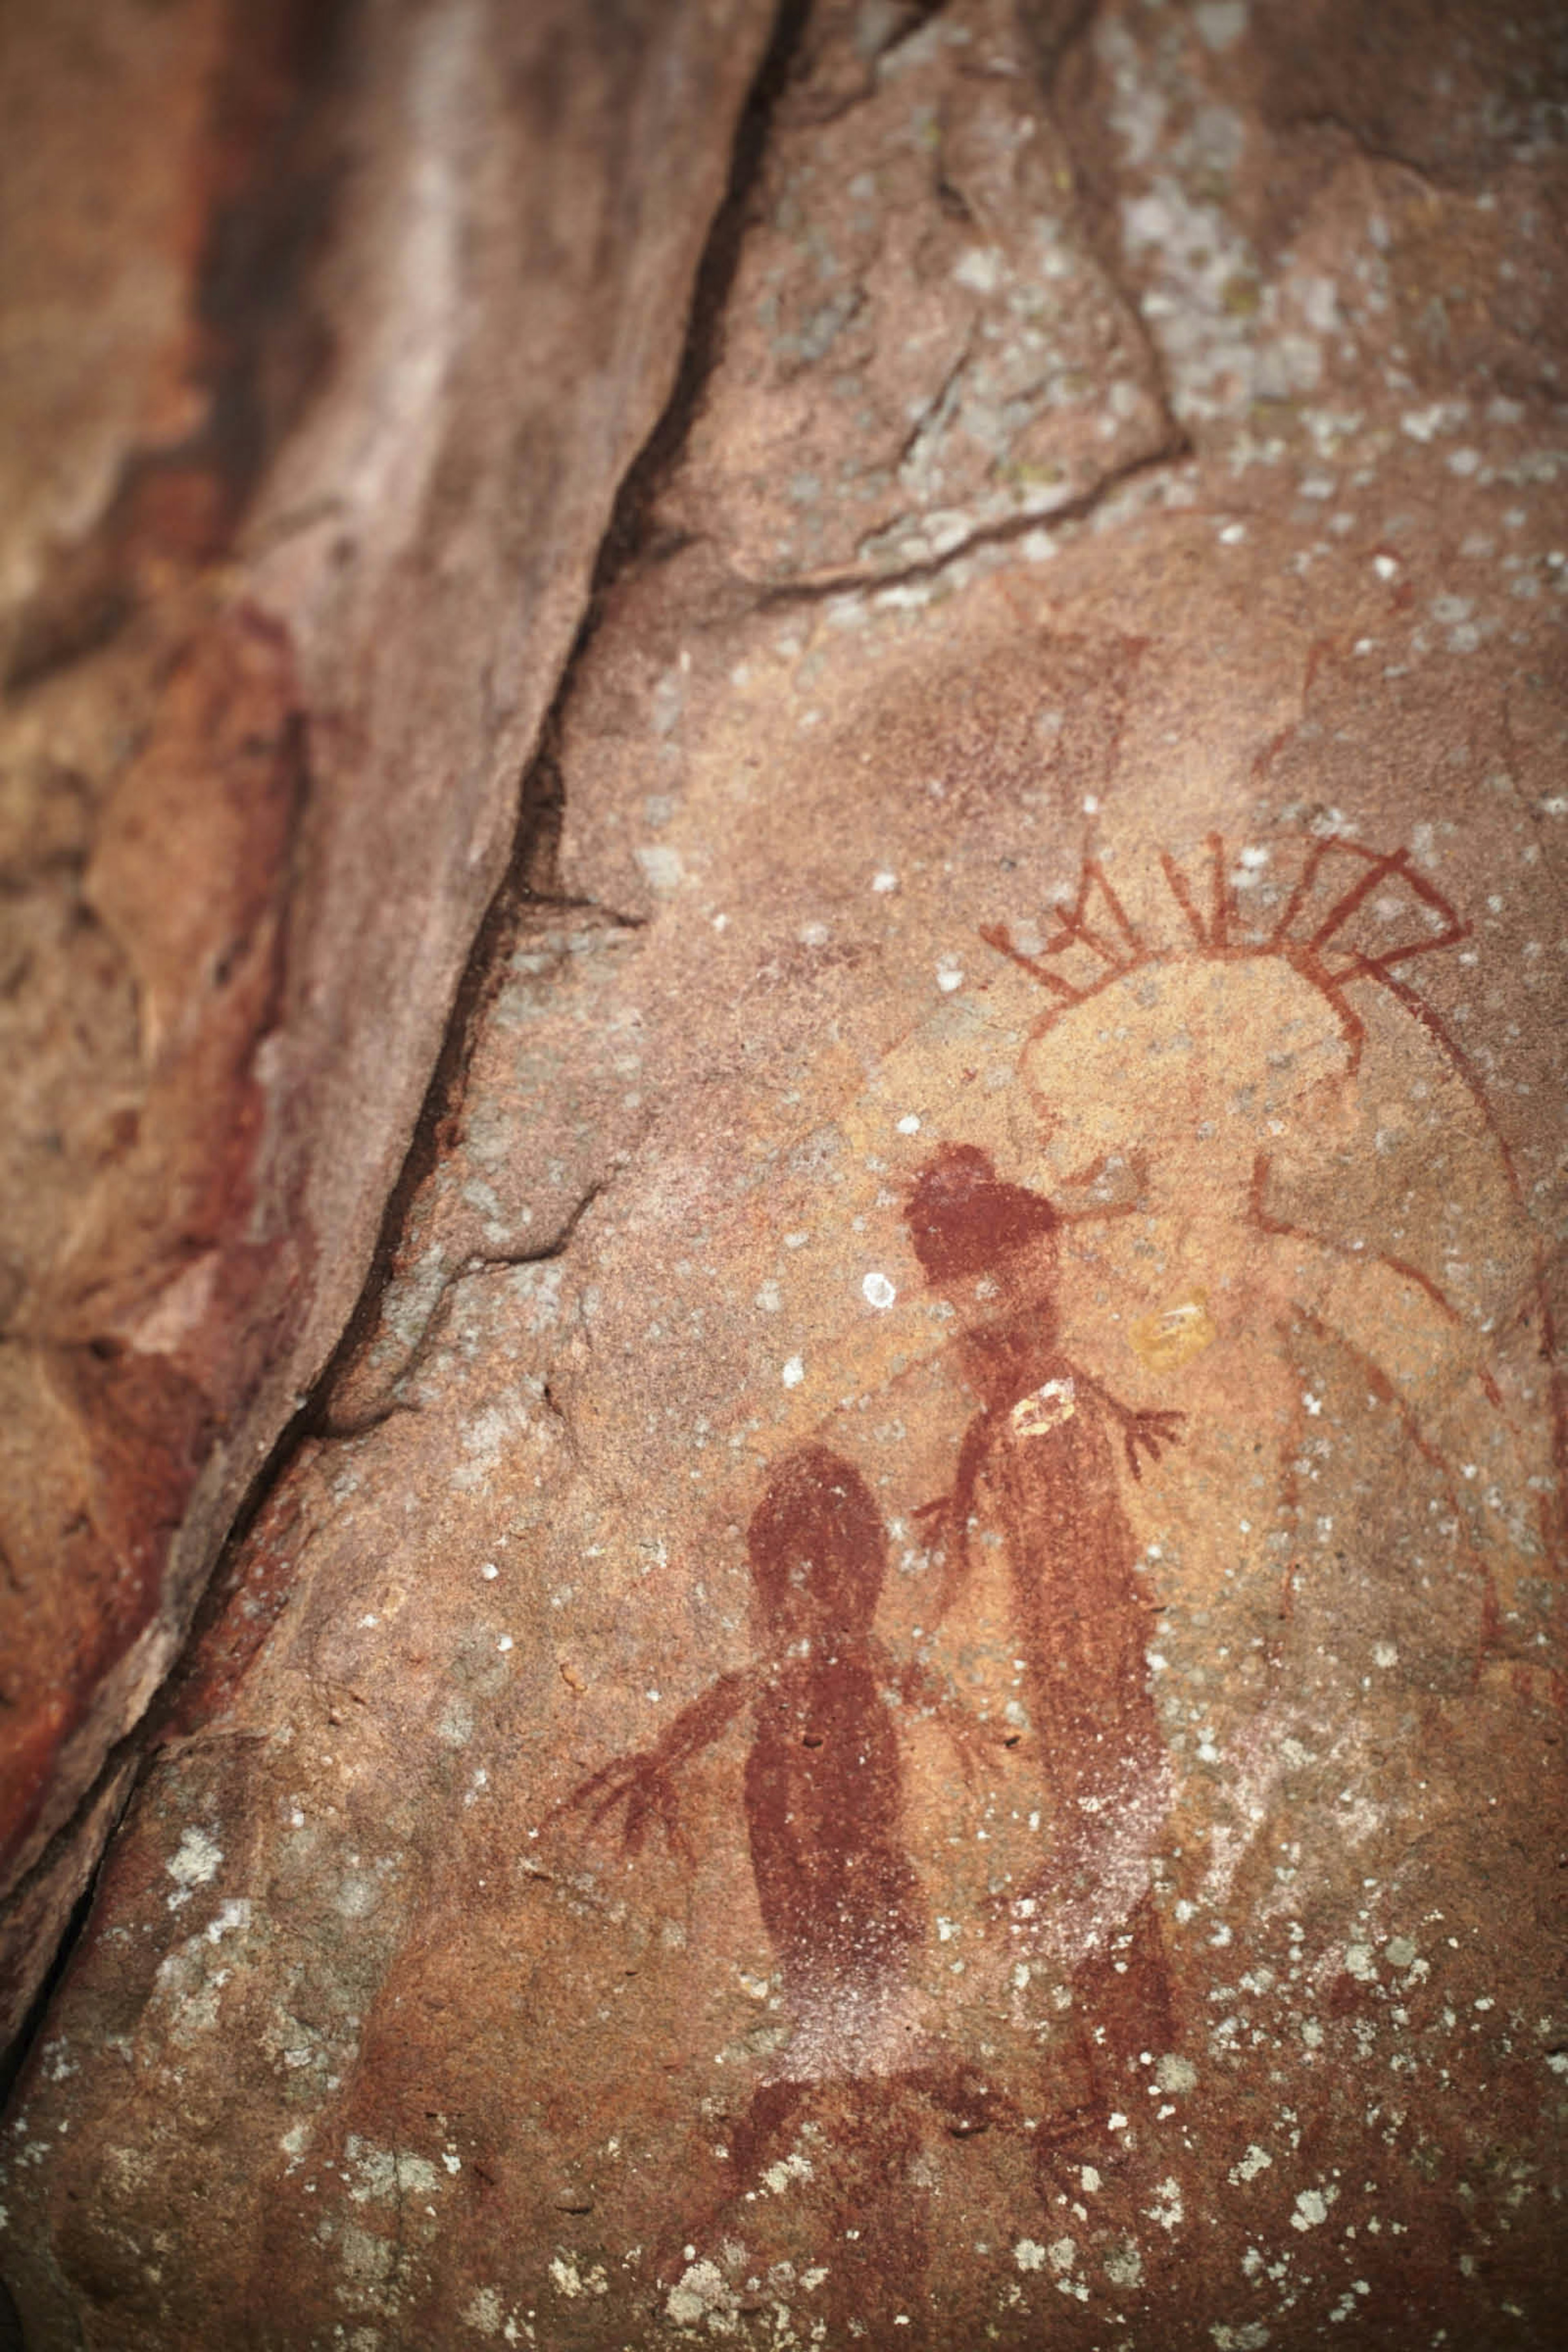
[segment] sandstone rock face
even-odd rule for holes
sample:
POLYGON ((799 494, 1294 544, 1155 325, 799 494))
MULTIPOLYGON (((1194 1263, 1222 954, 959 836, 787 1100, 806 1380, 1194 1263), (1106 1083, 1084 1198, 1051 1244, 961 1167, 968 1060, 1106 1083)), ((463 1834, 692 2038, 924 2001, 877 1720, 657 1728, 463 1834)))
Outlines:
POLYGON ((564 803, 555 866, 495 944, 458 1091, 353 1350, 226 1570, 5 2126, 0 2247, 38 2347, 764 2346, 1547 2347, 1561 2336, 1563 1400, 1559 1360, 1564 528, 1554 22, 1424 10, 1375 90, 1356 12, 1190 7, 819 13, 798 40, 699 420, 575 672, 553 750, 564 803), (1016 467, 1060 465, 1048 513, 1016 467))
POLYGON ((170 1667, 235 1509, 339 1338, 358 1293, 477 928, 511 855, 523 774, 576 627, 616 488, 669 394, 694 275, 768 22, 756 5, 584 12, 468 4, 246 10, 191 0, 165 8, 97 3, 39 12, 7 42, 5 481, 0 482, 0 645, 7 679, 0 826, 6 1233, 0 1265, 0 2043, 10 2037, 98 1848, 116 1753, 170 1667))

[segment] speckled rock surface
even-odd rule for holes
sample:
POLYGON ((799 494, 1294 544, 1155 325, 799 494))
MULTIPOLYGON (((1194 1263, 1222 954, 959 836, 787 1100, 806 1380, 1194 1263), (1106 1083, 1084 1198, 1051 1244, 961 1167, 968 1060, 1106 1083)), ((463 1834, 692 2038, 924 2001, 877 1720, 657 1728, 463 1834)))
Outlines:
POLYGON ((478 5, 232 8, 211 0, 67 0, 8 28, 4 91, 0 709, 0 2047, 10 2040, 96 1856, 138 1719, 174 1661, 235 1509, 338 1340, 359 1292, 478 927, 514 849, 521 782, 578 623, 617 487, 670 393, 693 279, 770 18, 751 2, 612 12, 478 5))
POLYGON ((497 945, 459 1083, 360 1341, 227 1571, 5 2128, 3 2262, 38 2347, 769 2345, 1110 2347, 1554 2347, 1563 2326, 1562 1255, 1564 410, 1555 375, 1562 73, 1551 14, 1401 10, 1371 64, 1359 12, 1205 4, 1065 16, 819 16, 777 114, 704 408, 576 671, 554 751, 565 804, 555 869, 497 945), (1005 446, 971 427, 1045 366, 1080 368, 1083 303, 1099 305, 1103 398, 1043 399, 1005 446), (899 403, 940 404, 962 348, 938 480, 893 449, 899 403), (846 379, 795 407, 816 269, 846 379), (1054 515, 1017 499, 1022 446, 1071 484, 1054 515), (866 415, 884 444, 874 497, 844 463, 866 415), (768 451, 795 436, 817 488, 795 500, 768 451))

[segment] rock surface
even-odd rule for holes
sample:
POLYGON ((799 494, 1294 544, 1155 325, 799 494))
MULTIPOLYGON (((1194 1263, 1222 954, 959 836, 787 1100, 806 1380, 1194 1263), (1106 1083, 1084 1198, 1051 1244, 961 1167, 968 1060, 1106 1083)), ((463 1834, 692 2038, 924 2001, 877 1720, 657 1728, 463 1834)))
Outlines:
POLYGON ((754 0, 590 12, 461 1, 243 10, 206 1, 69 0, 14 26, 7 47, 0 655, 4 661, 0 1061, 6 1070, 0 1366, 0 2046, 17 2026, 96 1853, 124 1740, 173 1664, 234 1512, 331 1351, 355 1303, 479 925, 512 855, 522 778, 579 622, 617 487, 670 394, 692 282, 769 21, 754 0))
POLYGON ((38 2347, 788 2345, 1551 2347, 1563 2332, 1563 629, 1562 69, 1552 12, 1392 9, 1380 72, 1359 10, 1111 5, 1089 12, 820 10, 798 40, 700 416, 575 670, 553 750, 564 805, 556 858, 495 942, 456 1091, 356 1343, 223 1577, 5 2129, 3 2261, 38 2347))

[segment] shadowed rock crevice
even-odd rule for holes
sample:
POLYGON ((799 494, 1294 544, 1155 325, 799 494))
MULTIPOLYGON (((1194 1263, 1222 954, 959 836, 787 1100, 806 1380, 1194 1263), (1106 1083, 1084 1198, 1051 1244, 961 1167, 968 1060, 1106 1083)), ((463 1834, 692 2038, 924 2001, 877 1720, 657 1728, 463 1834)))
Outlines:
MULTIPOLYGON (((504 983, 507 961, 529 920, 542 912, 595 916, 616 930, 640 931, 649 919, 561 890, 558 856, 566 803, 560 742, 577 678, 602 621, 605 601, 620 579, 669 551, 659 547, 652 506, 685 444, 721 350, 723 317, 773 117, 789 80, 809 14, 809 0, 782 0, 769 46, 739 121, 726 193, 698 265, 687 333, 674 386, 663 414, 620 487, 595 568, 588 603, 541 732, 540 745, 520 785, 518 824, 510 868, 475 942, 407 1156, 383 1219, 374 1265, 336 1351, 260 1485, 262 1494, 281 1476, 295 1447, 307 1437, 351 1438, 363 1433, 403 1407, 392 1400, 342 1421, 331 1407, 333 1392, 377 1329, 414 1203, 459 1134, 474 1039, 504 983)), ((514 1253, 471 1253, 446 1276, 397 1380, 412 1373, 434 1336, 452 1286, 486 1268, 548 1262, 565 1254, 583 1217, 605 1188, 603 1179, 588 1186, 549 1242, 514 1253)))
POLYGON ((980 530, 942 554, 878 575, 873 583, 858 572, 782 586, 758 594, 755 609, 764 611, 837 601, 849 595, 877 597, 914 584, 928 584, 962 572, 988 550, 1006 548, 1042 530, 1051 534, 1088 523, 1134 485, 1146 483, 1155 488, 1163 476, 1191 454, 1187 436, 1173 424, 1169 446, 1129 461, 1080 497, 1042 513, 1017 517, 980 530))
MULTIPOLYGON (((59 1770, 47 1672, 28 1673, 37 1717, 0 1723, 52 1809, 35 1821, 26 1784, 0 1830, 40 1841, 72 1813, 84 1834, 103 1757, 150 1704, 185 1636, 225 1534, 252 1524, 308 1421, 396 1171, 450 1109, 448 1078, 476 1003, 474 936, 549 875, 548 791, 528 774, 626 465, 668 403, 691 282, 743 99, 773 20, 749 0, 701 13, 635 7, 603 28, 475 3, 421 9, 234 12, 184 0, 167 13, 107 6, 85 46, 42 27, 24 58, 67 186, 84 177, 69 145, 121 101, 141 142, 120 168, 156 183, 120 247, 94 219, 98 275, 154 284, 124 356, 132 392, 87 415, 101 487, 99 518, 61 553, 30 509, 7 516, 14 721, 22 794, 5 832, 35 840, 27 796, 83 768, 90 807, 44 880, 81 873, 110 908, 140 1046, 188 1045, 189 1086, 169 1118, 170 1181, 136 1125, 84 1165, 90 1216, 60 1208, 76 1255, 101 1227, 108 1269, 72 1262, 79 1305, 109 1288, 89 1385, 47 1397, 26 1363, 11 1381, 47 1425, 27 1454, 45 1551, 58 1490, 121 1475, 105 1524, 124 1559, 109 1622, 68 1560, 50 1587, 66 1616, 53 1654, 88 1663, 87 1716, 59 1770), (258 745, 277 744, 281 765, 311 777, 302 831, 277 855, 192 826, 271 805, 246 783, 258 745), (176 1428, 119 1427, 129 1391, 190 1402, 176 1428), (154 129, 116 67, 115 43, 170 102, 154 129), (250 992, 221 1036, 203 1031, 206 987, 250 992), (189 1264, 187 1195, 221 1194, 189 1264), (276 878, 267 939, 238 903, 276 878), (269 941, 288 970, 253 1003, 269 941), (528 324, 530 368, 512 381, 517 313, 528 324), (149 226, 177 244, 173 268, 144 247, 149 226), (437 1052, 440 1006, 457 1002, 447 1052, 437 1052), (121 1623, 132 1561, 142 1616, 121 1623), (116 1426, 84 1451, 100 1404, 116 1426)), ((12 1887, 0 1928, 26 1987, 46 1961, 18 1924, 37 1915, 37 1874, 12 1887)), ((66 1017, 81 990, 76 934, 46 941, 66 1017)), ((73 287, 46 257, 47 346, 73 287)), ((9 1602, 32 1571, 6 1529, 9 1602)), ((35 1252, 56 1291, 51 1228, 35 1252)))
MULTIPOLYGON (((574 656, 574 663, 593 633, 596 603, 621 574, 672 553, 683 541, 660 532, 651 513, 665 482, 679 457, 721 352, 730 297, 773 119, 796 68, 811 13, 811 0, 777 0, 773 34, 738 127, 725 195, 709 235, 696 277, 686 338, 674 388, 664 413, 623 483, 595 572, 595 599, 574 656)), ((569 667, 556 708, 563 709, 572 673, 569 667)))
MULTIPOLYGON (((536 1247, 507 1253, 470 1254, 444 1275, 423 1325, 395 1371, 386 1378, 384 1400, 353 1414, 334 1410, 330 1385, 302 1415, 300 1437, 348 1443, 378 1428, 395 1414, 421 1409, 405 1394, 441 1336, 456 1293, 467 1283, 504 1269, 552 1264, 565 1257, 584 1215, 605 1192, 608 1179, 595 1181, 574 1204, 562 1227, 536 1247)), ((371 1328, 377 1328, 388 1273, 377 1296, 371 1328)), ((287 1465, 280 1463, 278 1475, 285 1475, 287 1465)))
POLYGON ((51 1958, 30 1998, 20 2025, 0 2052, 0 2111, 8 2100, 89 1915, 106 1847, 134 1793, 140 1771, 144 1727, 140 1727, 111 1752, 76 1815, 58 1832, 12 1899, 16 1911, 33 1914, 27 1948, 49 1952, 51 1958), (80 1827, 85 1819, 96 1823, 96 1835, 84 1840, 80 1827))
MULTIPOLYGON (((379 1322, 383 1299, 411 1204, 459 1130, 471 1042, 502 982, 507 957, 529 917, 542 910, 601 917, 618 930, 640 929, 644 916, 611 911, 558 890, 555 859, 563 804, 557 742, 577 667, 592 640, 603 595, 646 551, 647 502, 682 444, 711 366, 736 253, 773 110, 788 76, 806 10, 799 0, 787 0, 740 122, 725 197, 702 254, 678 380, 658 425, 619 489, 594 574, 587 609, 542 730, 541 746, 520 783, 513 854, 468 960, 419 1118, 383 1218, 371 1272, 337 1349, 279 1437, 237 1513, 181 1654, 137 1730, 104 1770, 120 1787, 116 1818, 130 1794, 123 1751, 156 1753, 176 1721, 190 1730, 185 1661, 233 1603, 232 1569, 303 1445, 363 1436, 405 1406, 395 1397, 342 1422, 331 1411, 332 1393, 379 1322)), ((257 401, 269 380, 258 359, 262 330, 299 341, 289 306, 296 281, 279 264, 300 238, 310 244, 319 228, 316 203, 287 201, 270 183, 249 209, 232 207, 215 233, 209 306, 225 328, 236 415, 222 441, 255 476, 278 429, 264 435, 257 401)), ((413 1374, 439 1328, 452 1286, 487 1269, 548 1262, 563 1255, 604 1183, 594 1182, 549 1239, 526 1250, 470 1255, 448 1274, 397 1379, 413 1374)), ((67 630, 28 668, 30 677, 88 649, 90 637, 67 630)), ((58 1982, 87 1917, 87 1901, 78 1900, 48 1973, 58 1982)), ((8 1906, 18 1911, 58 1865, 47 1855, 8 1906)), ((19 2069, 43 2006, 36 2002, 26 2032, 7 2053, 8 2083, 19 2069)), ((323 21, 310 53, 324 76, 334 71, 334 44, 323 21)), ((306 138, 292 116, 278 135, 289 154, 306 138)), ((78 1822, 100 1803, 95 1792, 84 1801, 78 1822)), ((69 1846, 76 1823, 60 1833, 69 1846)))

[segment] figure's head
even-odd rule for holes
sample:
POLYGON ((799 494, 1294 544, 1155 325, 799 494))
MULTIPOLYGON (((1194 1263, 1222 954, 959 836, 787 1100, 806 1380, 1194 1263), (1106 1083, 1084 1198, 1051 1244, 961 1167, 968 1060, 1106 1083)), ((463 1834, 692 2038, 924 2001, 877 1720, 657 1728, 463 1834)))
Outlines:
POLYGON ((1094 1169, 1135 1158, 1158 1188, 1189 1187, 1194 1208, 1230 1198, 1247 1185, 1258 1154, 1288 1152, 1293 1140, 1320 1139, 1346 1115, 1357 1057, 1357 1028, 1340 1004, 1280 955, 1150 962, 1047 1019, 1024 1051, 1020 1067, 1037 1110, 1045 1161, 1054 1183, 1063 1185, 1094 1169))
POLYGON ((863 1477, 852 1464, 823 1445, 812 1444, 794 1449, 773 1467, 749 1526, 748 1545, 754 1594, 775 1642, 821 1637, 828 1632, 860 1635, 869 1631, 886 1572, 888 1538, 881 1516, 863 1477))
POLYGON ((1000 1178, 989 1155, 974 1146, 947 1143, 926 1162, 910 1192, 904 1212, 914 1250, 930 1285, 950 1297, 968 1324, 992 1318, 1024 1306, 1037 1306, 1048 1293, 1056 1262, 1058 1213, 1046 1196, 1000 1178))

